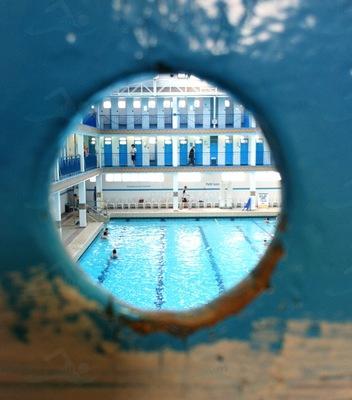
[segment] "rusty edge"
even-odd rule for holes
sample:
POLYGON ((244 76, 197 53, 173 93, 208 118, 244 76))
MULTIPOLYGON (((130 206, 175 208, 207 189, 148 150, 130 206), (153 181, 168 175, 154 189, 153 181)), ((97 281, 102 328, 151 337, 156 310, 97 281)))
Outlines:
MULTIPOLYGON (((130 314, 120 315, 119 320, 138 332, 144 334, 156 332, 166 332, 181 337, 185 337, 202 328, 214 326, 218 322, 237 313, 241 310, 253 300, 261 293, 270 287, 270 278, 277 264, 284 254, 284 250, 282 245, 278 238, 274 238, 268 249, 260 261, 251 274, 232 289, 226 292, 216 299, 202 307, 185 312, 145 312, 135 309, 130 309, 130 314)), ((278 231, 283 231, 285 224, 282 217, 278 227, 278 231)))

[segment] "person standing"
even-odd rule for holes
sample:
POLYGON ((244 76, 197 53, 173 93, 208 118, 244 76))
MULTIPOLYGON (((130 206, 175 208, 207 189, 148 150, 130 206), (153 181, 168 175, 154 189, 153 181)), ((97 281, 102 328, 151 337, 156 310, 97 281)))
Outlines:
POLYGON ((195 163, 195 153, 194 146, 192 146, 189 152, 189 165, 193 165, 194 167, 195 163))
POLYGON ((182 199, 182 208, 186 208, 188 205, 188 201, 187 186, 184 186, 184 188, 182 194, 181 201, 182 199))
POLYGON ((132 162, 135 167, 136 161, 136 156, 137 150, 135 144, 132 144, 131 147, 130 153, 132 162))

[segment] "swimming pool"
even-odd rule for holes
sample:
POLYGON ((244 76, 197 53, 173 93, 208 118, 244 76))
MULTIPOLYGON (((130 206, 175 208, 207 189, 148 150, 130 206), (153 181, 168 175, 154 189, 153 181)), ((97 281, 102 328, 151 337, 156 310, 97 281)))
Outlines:
POLYGON ((110 233, 107 241, 98 236, 80 259, 79 263, 81 267, 97 284, 102 286, 122 301, 141 309, 154 310, 184 310, 205 304, 243 279, 255 266, 266 248, 265 240, 270 241, 275 229, 275 219, 270 219, 268 224, 264 218, 189 218, 185 219, 147 219, 113 220, 108 223, 110 233), (110 256, 113 247, 118 250, 118 260, 111 260, 110 256))

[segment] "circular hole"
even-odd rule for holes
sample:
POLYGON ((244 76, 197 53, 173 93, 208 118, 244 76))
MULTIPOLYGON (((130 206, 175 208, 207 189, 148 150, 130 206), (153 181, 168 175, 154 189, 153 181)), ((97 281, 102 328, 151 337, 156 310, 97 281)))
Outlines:
POLYGON ((272 153, 262 131, 252 115, 237 99, 214 85, 187 74, 166 74, 111 87, 87 105, 80 124, 71 126, 55 162, 51 187, 51 208, 64 245, 71 256, 97 287, 107 291, 115 299, 133 310, 134 318, 124 317, 133 327, 146 332, 157 329, 187 333, 201 326, 210 325, 242 308, 268 286, 271 272, 282 253, 280 245, 272 241, 281 204, 281 178, 275 167, 272 153))

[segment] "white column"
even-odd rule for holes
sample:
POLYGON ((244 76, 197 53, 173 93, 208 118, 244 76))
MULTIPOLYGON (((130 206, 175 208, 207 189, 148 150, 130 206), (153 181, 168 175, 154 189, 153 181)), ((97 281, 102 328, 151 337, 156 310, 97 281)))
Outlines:
POLYGON ((97 128, 98 128, 102 129, 100 115, 101 111, 101 107, 99 103, 96 107, 96 112, 97 112, 96 116, 97 120, 97 128))
POLYGON ((134 129, 134 123, 133 104, 133 99, 132 97, 128 97, 126 100, 126 105, 127 125, 127 129, 134 129))
POLYGON ((208 166, 211 164, 210 155, 210 138, 208 137, 204 137, 203 140, 203 157, 202 161, 204 166, 208 166))
POLYGON ((157 129, 164 129, 165 125, 164 111, 163 104, 163 98, 158 97, 157 100, 157 129))
POLYGON ((56 224, 60 237, 62 236, 61 216, 61 201, 60 192, 56 192, 51 194, 51 206, 52 214, 56 224))
POLYGON ((165 160, 164 141, 164 137, 157 136, 157 158, 158 166, 164 166, 165 164, 165 160))
POLYGON ((104 138, 102 137, 97 137, 96 142, 97 163, 98 168, 101 168, 103 164, 103 154, 104 138))
POLYGON ((218 165, 220 166, 224 166, 225 164, 225 153, 226 143, 226 139, 225 135, 219 135, 218 138, 218 165))
POLYGON ((250 208, 251 210, 255 210, 256 208, 256 182, 255 173, 256 172, 252 171, 250 172, 249 173, 250 192, 250 195, 251 201, 250 208))
POLYGON ((217 97, 213 96, 213 108, 212 123, 213 128, 217 127, 216 126, 215 119, 216 121, 216 115, 217 117, 216 112, 217 112, 216 107, 216 98, 217 97))
POLYGON ((219 98, 218 99, 218 128, 225 128, 226 124, 225 123, 226 117, 225 112, 226 114, 225 107, 225 98, 221 97, 219 98))
POLYGON ((104 208, 103 188, 103 174, 98 174, 100 175, 96 176, 96 205, 98 210, 104 208))
POLYGON ((172 127, 173 129, 177 129, 179 128, 179 124, 180 118, 178 112, 178 108, 177 97, 173 97, 172 102, 172 127))
POLYGON ((219 200, 219 207, 221 208, 225 208, 225 197, 226 183, 223 181, 220 182, 219 200))
POLYGON ((178 175, 177 173, 173 173, 172 175, 173 179, 173 211, 178 211, 179 207, 178 194, 178 175))
POLYGON ((252 128, 256 128, 256 121, 252 113, 249 113, 249 126, 252 128))
POLYGON ((112 165, 114 166, 118 166, 119 164, 119 153, 118 155, 119 138, 114 136, 113 136, 111 140, 112 146, 112 165))
POLYGON ((248 137, 249 143, 249 165, 251 166, 255 166, 256 164, 256 139, 255 135, 252 135, 248 137))
POLYGON ((179 166, 179 150, 178 141, 178 137, 172 137, 172 165, 175 167, 179 166))
POLYGON ((85 168, 84 159, 84 144, 83 135, 77 134, 76 135, 77 150, 79 157, 80 155, 80 166, 81 172, 84 172, 85 168))
POLYGON ((271 165, 273 164, 273 160, 271 158, 271 153, 270 148, 266 140, 265 136, 258 132, 263 140, 264 160, 264 165, 271 165))
POLYGON ((233 164, 236 165, 240 165, 240 144, 241 146, 240 136, 236 135, 234 135, 233 138, 233 164))
MULTIPOLYGON (((150 164, 150 146, 148 137, 142 137, 142 149, 143 147, 142 154, 142 166, 149 166, 150 164)), ((149 125, 149 115, 148 117, 148 127, 149 125)))
POLYGON ((79 208, 79 226, 82 227, 86 227, 87 225, 86 206, 86 183, 85 181, 78 183, 79 208))
POLYGON ((241 128, 242 114, 242 110, 240 105, 235 103, 234 104, 234 110, 233 108, 234 116, 234 128, 241 128))
POLYGON ((195 127, 195 117, 194 102, 194 98, 190 98, 188 99, 187 110, 187 125, 188 129, 194 129, 195 127))
POLYGON ((227 181, 227 189, 225 199, 225 204, 227 208, 232 208, 233 206, 233 181, 229 181, 228 183, 227 181))
POLYGON ((118 121, 118 98, 116 97, 111 97, 111 129, 118 129, 119 126, 118 121))
POLYGON ((211 98, 204 98, 202 104, 203 102, 203 109, 202 107, 203 117, 203 127, 204 129, 208 129, 210 128, 211 116, 211 98))
POLYGON ((142 112, 142 129, 149 129, 150 127, 150 123, 148 107, 148 98, 143 97, 141 100, 142 112))

